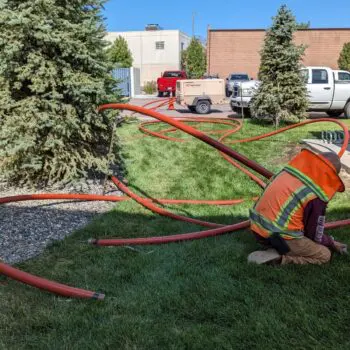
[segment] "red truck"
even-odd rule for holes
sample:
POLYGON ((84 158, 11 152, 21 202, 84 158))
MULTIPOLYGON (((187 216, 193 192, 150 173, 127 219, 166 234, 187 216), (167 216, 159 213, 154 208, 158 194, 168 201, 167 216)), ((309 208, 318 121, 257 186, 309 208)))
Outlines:
POLYGON ((183 79, 187 79, 187 74, 183 71, 167 71, 162 74, 162 77, 161 77, 157 79, 158 95, 159 97, 163 97, 164 94, 172 94, 172 96, 175 96, 176 88, 176 82, 179 80, 183 79))

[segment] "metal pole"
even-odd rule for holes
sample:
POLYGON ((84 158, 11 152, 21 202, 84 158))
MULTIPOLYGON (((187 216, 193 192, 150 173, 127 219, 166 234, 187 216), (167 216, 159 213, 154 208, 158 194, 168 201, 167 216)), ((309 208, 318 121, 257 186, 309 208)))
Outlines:
POLYGON ((241 101, 241 109, 242 119, 244 122, 244 114, 243 99, 243 92, 242 92, 243 90, 241 86, 241 85, 239 86, 241 101))
POLYGON ((194 11, 192 14, 192 36, 194 39, 195 35, 195 17, 196 13, 194 11))
MULTIPOLYGON (((109 148, 107 156, 108 165, 110 168, 111 164, 111 160, 113 153, 113 148, 116 136, 116 129, 118 125, 122 122, 124 118, 119 116, 119 112, 114 121, 113 126, 111 131, 109 148)), ((107 170, 103 183, 103 188, 102 195, 105 195, 106 193, 107 181, 110 175, 109 174, 107 170)))

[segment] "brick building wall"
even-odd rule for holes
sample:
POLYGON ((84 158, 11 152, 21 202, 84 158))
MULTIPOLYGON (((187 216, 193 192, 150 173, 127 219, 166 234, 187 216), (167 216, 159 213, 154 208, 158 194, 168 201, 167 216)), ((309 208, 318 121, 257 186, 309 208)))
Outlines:
MULTIPOLYGON (((265 35, 265 30, 214 30, 208 29, 207 53, 208 71, 211 74, 218 74, 222 78, 226 78, 230 72, 246 72, 256 79, 260 63, 260 56, 259 52, 262 48, 265 35)), ((310 66, 327 66, 337 70, 338 66, 337 60, 345 42, 350 42, 350 28, 344 28, 340 29, 310 29, 297 31, 295 35, 295 42, 298 44, 304 44, 308 46, 305 52, 304 64, 310 66)))

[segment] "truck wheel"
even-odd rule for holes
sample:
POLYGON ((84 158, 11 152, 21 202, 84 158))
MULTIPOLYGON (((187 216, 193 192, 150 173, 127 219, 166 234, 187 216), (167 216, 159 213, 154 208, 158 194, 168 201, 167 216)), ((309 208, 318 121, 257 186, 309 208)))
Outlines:
POLYGON ((350 102, 348 102, 345 107, 344 112, 346 118, 350 118, 350 102))
POLYGON ((174 90, 172 93, 172 97, 175 97, 176 96, 176 92, 174 90))
POLYGON ((198 101, 195 107, 196 112, 199 114, 206 114, 210 113, 211 107, 210 102, 206 100, 200 100, 202 101, 198 101))
POLYGON ((158 92, 158 97, 163 97, 163 92, 159 91, 158 92))
POLYGON ((343 112, 341 111, 329 111, 328 110, 327 115, 332 118, 336 118, 340 117, 343 112))
POLYGON ((237 108, 236 106, 235 112, 241 116, 242 117, 247 118, 251 118, 251 112, 250 108, 243 108, 243 115, 242 112, 242 108, 237 108))

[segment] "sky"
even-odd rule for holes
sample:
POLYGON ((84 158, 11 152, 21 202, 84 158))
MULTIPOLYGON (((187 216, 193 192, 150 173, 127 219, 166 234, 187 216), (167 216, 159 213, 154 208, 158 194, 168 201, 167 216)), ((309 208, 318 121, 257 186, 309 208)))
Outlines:
POLYGON ((122 1, 118 0, 109 0, 105 6, 105 16, 108 31, 124 31, 143 30, 146 24, 155 23, 166 29, 178 29, 192 36, 192 14, 195 13, 195 34, 205 38, 208 24, 214 29, 229 29, 268 28, 271 23, 271 17, 275 15, 278 9, 282 4, 286 4, 293 12, 299 22, 311 22, 311 28, 334 27, 350 27, 350 0, 293 0, 289 1, 267 0, 256 0, 234 1, 217 0, 213 1, 203 0, 179 0, 175 1, 143 0, 122 1))

